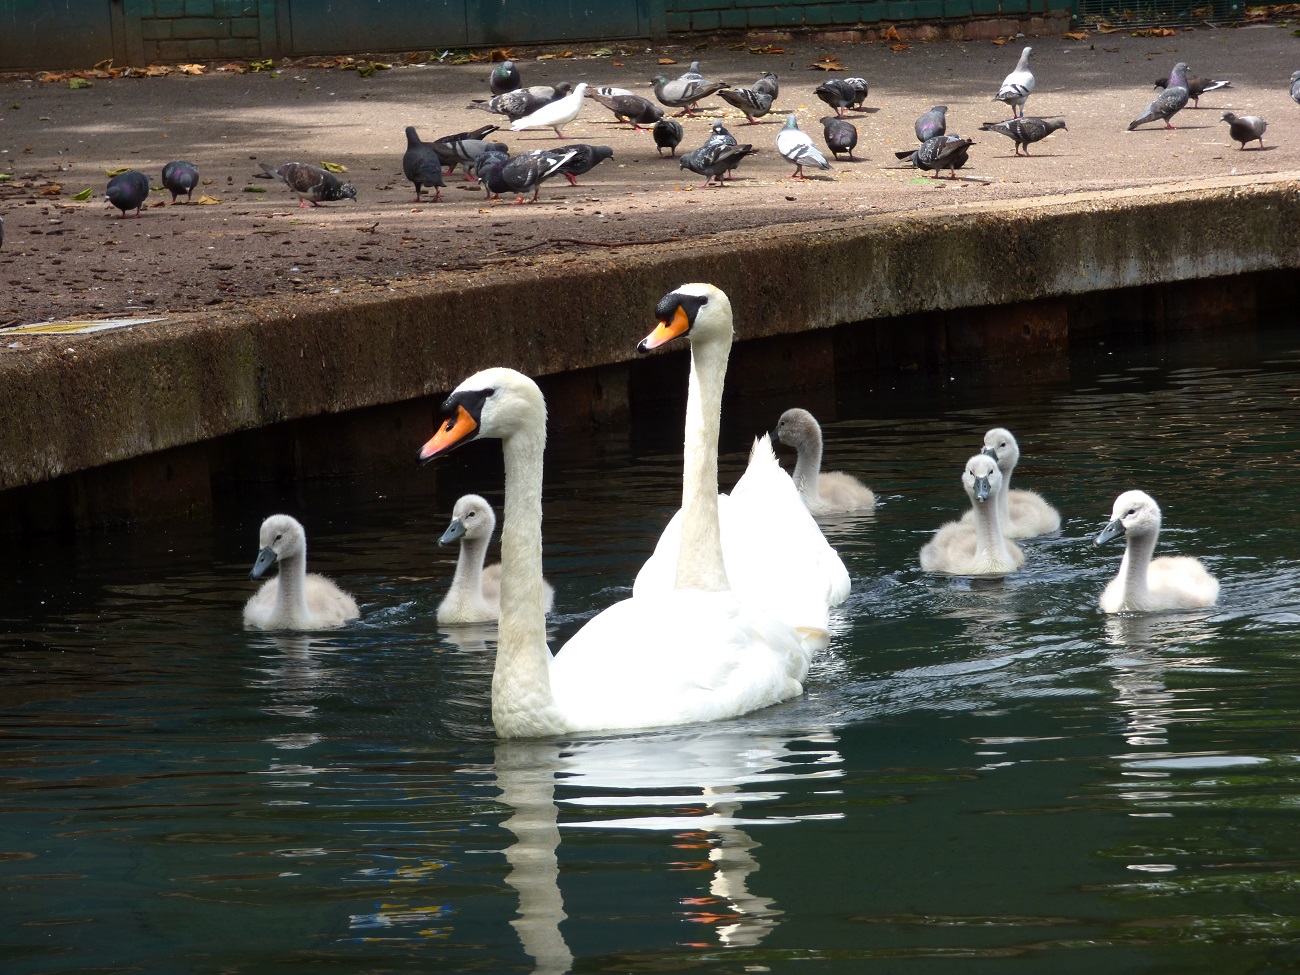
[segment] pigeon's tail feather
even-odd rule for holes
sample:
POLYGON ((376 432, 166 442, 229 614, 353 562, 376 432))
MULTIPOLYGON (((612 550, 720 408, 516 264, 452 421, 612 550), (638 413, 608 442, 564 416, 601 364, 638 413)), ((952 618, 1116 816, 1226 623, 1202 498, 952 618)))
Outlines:
POLYGON ((278 171, 278 167, 276 167, 264 162, 259 162, 259 166, 267 177, 275 179, 282 179, 281 175, 278 171))
POLYGON ((1204 94, 1208 92, 1232 87, 1231 82, 1229 81, 1217 81, 1204 89, 1200 94, 1204 94))

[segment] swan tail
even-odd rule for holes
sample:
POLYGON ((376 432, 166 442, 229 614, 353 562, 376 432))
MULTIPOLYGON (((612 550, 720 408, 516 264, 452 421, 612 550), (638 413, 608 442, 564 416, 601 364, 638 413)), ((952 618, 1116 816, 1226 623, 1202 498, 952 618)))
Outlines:
POLYGON ((809 655, 815 655, 825 651, 829 644, 830 634, 827 629, 813 627, 799 626, 794 628, 799 638, 802 650, 809 655))

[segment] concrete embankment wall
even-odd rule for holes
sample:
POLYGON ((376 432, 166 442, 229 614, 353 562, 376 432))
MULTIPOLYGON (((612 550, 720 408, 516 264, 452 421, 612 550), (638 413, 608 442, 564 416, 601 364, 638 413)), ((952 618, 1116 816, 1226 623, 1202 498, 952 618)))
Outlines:
POLYGON ((485 365, 508 365, 544 378, 558 427, 618 421, 651 384, 630 382, 634 369, 654 371, 654 359, 630 366, 659 296, 682 282, 701 280, 719 285, 733 298, 738 340, 728 381, 732 389, 815 388, 854 370, 950 370, 954 363, 990 359, 1025 361, 1067 353, 1069 344, 1117 323, 1164 327, 1237 327, 1272 306, 1294 305, 1300 256, 1300 181, 1282 177, 1271 181, 1222 179, 1178 186, 935 209, 924 217, 888 215, 778 227, 681 244, 531 259, 444 275, 378 292, 245 311, 175 316, 162 323, 95 335, 29 338, 0 359, 0 529, 39 529, 158 516, 204 506, 224 478, 348 473, 410 463, 412 448, 431 432, 436 398, 485 365))

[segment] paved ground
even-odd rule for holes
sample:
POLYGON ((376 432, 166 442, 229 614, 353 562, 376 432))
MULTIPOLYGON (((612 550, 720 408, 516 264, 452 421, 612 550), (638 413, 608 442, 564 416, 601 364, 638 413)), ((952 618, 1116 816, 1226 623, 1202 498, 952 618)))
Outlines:
MULTIPOLYGON (((765 69, 781 75, 780 111, 754 127, 719 100, 709 100, 700 120, 687 122, 686 148, 698 146, 716 117, 759 150, 727 188, 705 190, 672 159, 657 157, 648 133, 628 131, 593 102, 566 131, 566 141, 609 144, 616 155, 573 187, 548 182, 537 205, 490 204, 457 174, 438 203, 415 204, 399 167, 406 124, 431 138, 503 118, 466 108, 471 98, 485 96, 488 64, 404 66, 371 74, 287 64, 278 75, 229 73, 99 81, 81 90, 15 78, 0 79, 0 174, 0 212, 6 221, 0 257, 0 323, 60 317, 290 302, 296 293, 356 294, 413 275, 434 275, 561 250, 616 267, 623 250, 603 245, 699 238, 777 223, 887 211, 923 213, 936 203, 973 202, 1175 182, 1203 176, 1300 172, 1300 107, 1288 98, 1287 79, 1300 65, 1300 44, 1286 27, 1188 30, 1162 39, 1090 33, 1081 41, 1063 37, 921 44, 896 52, 888 44, 832 45, 801 40, 783 43, 781 54, 758 54, 721 43, 615 52, 614 57, 590 57, 584 44, 573 59, 521 59, 525 84, 567 80, 640 88, 659 71, 674 76, 697 58, 707 75, 747 86, 765 69), (809 65, 829 53, 872 84, 866 111, 854 114, 863 160, 839 164, 823 178, 797 183, 773 142, 788 110, 821 142, 819 118, 829 112, 811 90, 830 75, 809 65), (173 157, 195 161, 216 204, 172 207, 155 200, 140 219, 119 219, 103 200, 105 170, 131 166, 154 176, 173 157), (1038 145, 1030 158, 1013 158, 1010 140, 977 128, 1009 113, 988 97, 1014 64, 1023 43, 1033 43, 1039 84, 1028 113, 1066 116, 1070 129, 1038 145), (936 181, 898 165, 893 150, 914 147, 913 119, 936 102, 949 105, 949 130, 979 137, 962 181, 936 181), (291 160, 340 162, 358 187, 360 200, 300 211, 282 186, 253 178, 258 163, 291 160), (1231 79, 1233 88, 1211 94, 1176 118, 1177 131, 1125 129, 1155 94, 1151 83, 1179 59, 1201 76, 1231 79), (1264 150, 1239 151, 1218 116, 1225 110, 1261 115, 1270 122, 1264 150), (81 204, 70 197, 88 186, 93 198, 81 204)), ((561 143, 552 133, 506 133, 512 151, 561 143)))

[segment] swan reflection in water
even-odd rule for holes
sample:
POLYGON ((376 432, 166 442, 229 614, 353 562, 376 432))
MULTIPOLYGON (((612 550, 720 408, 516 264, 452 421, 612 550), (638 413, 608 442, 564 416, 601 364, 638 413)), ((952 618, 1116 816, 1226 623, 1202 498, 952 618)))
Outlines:
POLYGON ((708 846, 708 895, 683 899, 687 918, 713 924, 717 942, 725 946, 754 946, 778 925, 781 913, 772 900, 749 891, 750 877, 760 866, 755 852, 762 846, 745 831, 747 826, 797 823, 802 819, 839 818, 841 814, 746 818, 741 815, 744 806, 783 799, 785 793, 774 788, 778 783, 841 777, 841 759, 829 728, 802 729, 783 736, 749 721, 739 725, 658 732, 626 737, 568 742, 506 741, 495 746, 495 774, 502 801, 512 812, 503 824, 515 840, 505 851, 509 867, 507 881, 519 894, 519 912, 512 924, 538 973, 563 973, 571 969, 574 959, 560 928, 565 914, 557 854, 563 829, 656 831, 681 845, 681 833, 696 833, 708 846), (604 811, 600 818, 568 819, 560 810, 604 811))

